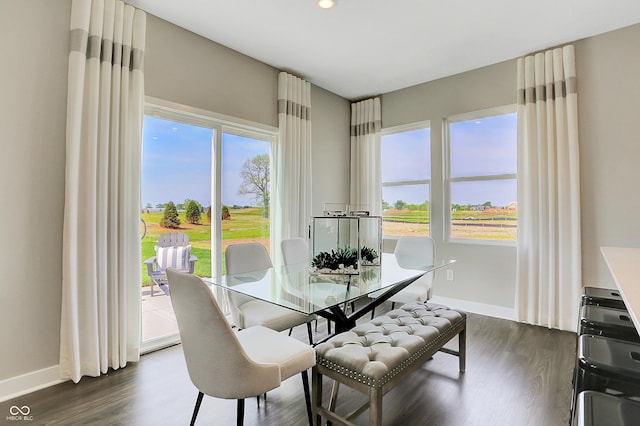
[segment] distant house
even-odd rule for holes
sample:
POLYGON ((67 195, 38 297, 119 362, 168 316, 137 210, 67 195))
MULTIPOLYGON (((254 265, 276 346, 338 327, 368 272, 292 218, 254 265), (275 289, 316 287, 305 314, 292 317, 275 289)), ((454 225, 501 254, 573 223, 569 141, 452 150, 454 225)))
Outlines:
POLYGON ((512 201, 507 205, 506 209, 510 211, 517 211, 517 201, 512 201))
POLYGON ((142 209, 142 213, 148 213, 163 212, 164 210, 164 208, 159 208, 153 207, 155 208, 144 208, 142 209))
POLYGON ((488 213, 499 213, 504 211, 505 209, 504 207, 500 206, 491 206, 489 207, 485 207, 484 211, 488 213))

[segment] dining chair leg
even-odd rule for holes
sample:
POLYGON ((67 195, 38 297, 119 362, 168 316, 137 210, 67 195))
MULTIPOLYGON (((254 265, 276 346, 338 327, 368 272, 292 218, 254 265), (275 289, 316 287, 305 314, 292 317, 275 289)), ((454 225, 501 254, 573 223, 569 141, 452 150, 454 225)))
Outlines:
POLYGON ((373 308, 371 312, 371 320, 373 320, 375 316, 375 308, 373 308))
POLYGON ((294 328, 290 328, 289 331, 288 336, 291 336, 293 329, 294 328))
POLYGON ((395 309, 395 302, 392 302, 391 307, 392 310, 395 309))
POLYGON ((306 405, 309 424, 309 426, 313 426, 313 418, 312 413, 311 400, 309 388, 309 383, 308 374, 307 370, 303 370, 301 373, 305 398, 306 405))
MULTIPOLYGON (((258 395, 256 396, 257 402, 257 406, 260 407, 260 395, 258 395)), ((264 396, 264 401, 266 402, 267 397, 267 393, 266 392, 262 395, 264 396)))
POLYGON ((190 424, 192 426, 194 426, 197 415, 204 395, 202 392, 199 392, 197 398, 190 424))
POLYGON ((322 407, 323 385, 323 376, 317 371, 317 367, 312 367, 312 394, 313 402, 315 410, 315 426, 321 426, 322 422, 322 416, 318 412, 318 408, 322 407))
POLYGON ((238 399, 237 402, 237 426, 243 426, 244 414, 244 399, 238 399))
POLYGON ((310 345, 313 345, 313 338, 312 327, 310 322, 307 322, 306 325, 307 325, 307 329, 309 342, 310 345))

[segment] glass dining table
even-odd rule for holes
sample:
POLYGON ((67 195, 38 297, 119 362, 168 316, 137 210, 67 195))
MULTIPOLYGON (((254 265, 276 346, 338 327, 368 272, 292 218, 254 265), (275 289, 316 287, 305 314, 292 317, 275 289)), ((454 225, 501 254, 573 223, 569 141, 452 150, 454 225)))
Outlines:
POLYGON ((218 287, 243 294, 306 314, 316 314, 335 323, 335 334, 353 328, 357 320, 427 273, 452 264, 456 260, 407 256, 382 253, 380 266, 362 266, 358 274, 353 275, 331 274, 319 274, 312 272, 310 262, 283 266, 275 266, 268 269, 203 279, 214 287, 218 287), (357 308, 348 312, 345 307, 377 290, 382 290, 377 298, 367 298, 366 303, 358 303, 357 308))

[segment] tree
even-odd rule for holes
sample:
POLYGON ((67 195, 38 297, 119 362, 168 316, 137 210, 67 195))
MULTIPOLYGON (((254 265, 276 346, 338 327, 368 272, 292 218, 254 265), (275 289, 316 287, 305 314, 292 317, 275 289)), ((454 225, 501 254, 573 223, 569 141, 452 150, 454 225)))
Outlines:
POLYGON ((405 207, 409 209, 411 211, 428 211, 429 209, 429 203, 430 202, 426 201, 420 204, 407 204, 405 207))
POLYGON ((484 203, 483 202, 482 206, 487 207, 492 207, 492 202, 490 201, 488 201, 484 203))
POLYGON ((194 224, 199 224, 201 218, 202 206, 197 201, 193 200, 185 200, 185 209, 186 219, 189 223, 194 224))
POLYGON ((390 207, 389 203, 383 200, 382 203, 382 209, 384 210, 388 210, 390 207))
POLYGON ((231 217, 230 212, 228 206, 224 205, 223 205, 221 209, 221 219, 224 220, 231 220, 231 217))
POLYGON ((405 202, 401 200, 397 200, 394 204, 394 206, 397 210, 401 210, 405 207, 406 203, 405 202))
POLYGON ((212 209, 210 205, 208 208, 207 206, 206 213, 207 220, 210 224, 211 223, 212 209))
POLYGON ((270 196, 269 192, 270 178, 270 166, 268 154, 261 154, 245 161, 242 167, 240 174, 242 181, 238 191, 238 195, 253 195, 256 201, 263 209, 263 217, 269 217, 269 212, 270 196))
POLYGON ((166 204, 163 216, 160 222, 160 226, 167 228, 177 228, 180 226, 181 222, 178 216, 177 208, 174 203, 171 201, 166 204))
POLYGON ((147 203, 145 207, 147 209, 149 209, 153 207, 151 203, 147 203))

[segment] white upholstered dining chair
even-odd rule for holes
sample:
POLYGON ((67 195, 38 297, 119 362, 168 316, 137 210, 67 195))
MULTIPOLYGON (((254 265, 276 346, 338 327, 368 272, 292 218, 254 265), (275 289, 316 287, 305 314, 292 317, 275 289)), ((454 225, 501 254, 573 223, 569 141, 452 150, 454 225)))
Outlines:
POLYGON ((207 285, 198 277, 168 268, 167 275, 171 288, 170 295, 178 325, 180 337, 190 379, 199 391, 190 424, 194 425, 204 394, 214 397, 228 399, 237 399, 237 425, 243 425, 244 398, 258 396, 280 386, 281 382, 301 372, 309 424, 312 424, 312 418, 307 370, 315 365, 315 352, 313 348, 297 340, 267 328, 258 326, 249 328, 239 333, 233 331, 224 316, 207 285))
MULTIPOLYGON (((410 256, 414 258, 423 258, 429 260, 435 258, 436 254, 434 241, 431 237, 406 236, 402 236, 398 238, 394 251, 394 254, 398 256, 410 256)), ((429 272, 396 294, 387 299, 392 302, 392 309, 395 307, 395 303, 425 302, 432 298, 432 290, 433 272, 429 272)), ((376 298, 385 291, 383 289, 370 294, 369 298, 376 298)), ((372 311, 372 319, 374 315, 374 311, 372 311)))
MULTIPOLYGON (((306 323, 309 341, 312 345, 313 339, 311 321, 315 319, 315 315, 308 315, 245 295, 231 291, 227 292, 233 322, 239 329, 243 329, 258 325, 278 331, 283 331, 306 323)), ((272 267, 272 263, 264 246, 258 243, 230 244, 225 251, 226 275, 265 270, 272 267)))
POLYGON ((289 239, 285 239, 281 241, 281 247, 284 263, 286 265, 290 265, 308 262, 310 254, 309 251, 309 246, 306 240, 302 238, 291 238, 289 239))
MULTIPOLYGON (((293 265, 308 262, 310 257, 309 246, 307 242, 304 238, 292 238, 288 239, 281 240, 281 248, 283 259, 285 265, 293 265)), ((328 334, 331 334, 331 322, 327 319, 327 326, 328 334)), ((316 321, 315 329, 317 332, 317 327, 318 323, 317 316, 315 316, 316 321)))

